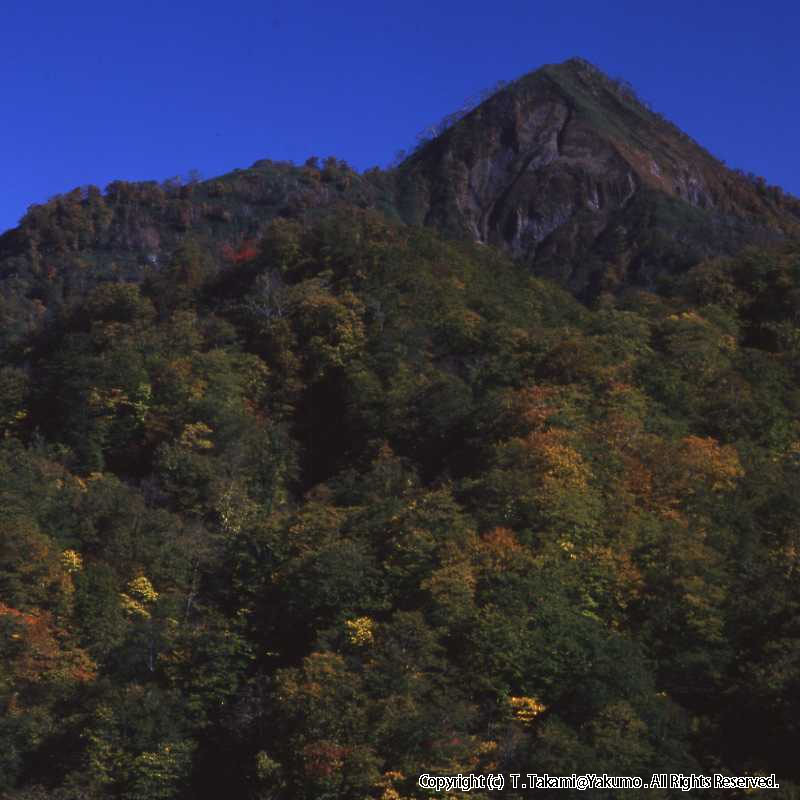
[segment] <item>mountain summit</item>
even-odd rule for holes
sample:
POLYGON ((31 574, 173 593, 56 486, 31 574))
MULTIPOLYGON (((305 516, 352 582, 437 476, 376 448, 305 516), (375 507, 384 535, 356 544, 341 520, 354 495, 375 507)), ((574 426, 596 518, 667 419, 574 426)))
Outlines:
POLYGON ((710 254, 732 251, 747 243, 765 243, 797 230, 800 219, 800 202, 760 179, 729 169, 675 126, 640 100, 628 83, 610 78, 585 60, 575 58, 558 65, 547 65, 500 90, 439 136, 418 149, 399 169, 400 205, 411 222, 427 224, 505 249, 580 294, 595 294, 631 282, 653 285, 662 273, 682 269, 710 254))

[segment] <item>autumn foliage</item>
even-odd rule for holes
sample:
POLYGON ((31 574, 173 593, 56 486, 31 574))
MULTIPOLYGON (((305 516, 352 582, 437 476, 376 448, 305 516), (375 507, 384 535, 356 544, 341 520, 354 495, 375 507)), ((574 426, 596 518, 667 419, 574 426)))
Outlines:
MULTIPOLYGON (((626 774, 776 772, 789 797, 800 780, 796 758, 800 544, 797 307, 798 251, 750 253, 701 265, 661 294, 626 291, 589 308, 486 247, 451 241, 350 205, 309 221, 287 214, 257 231, 228 231, 212 246, 182 235, 164 252, 190 201, 180 188, 135 191, 122 184, 104 197, 64 198, 60 235, 44 210, 28 223, 50 265, 111 224, 102 211, 110 202, 129 209, 124 235, 149 247, 146 267, 104 276, 62 262, 39 297, 45 312, 32 317, 26 293, 14 301, 0 373, 0 794, 13 800, 203 800, 207 798, 393 800, 422 797, 417 776, 475 771, 626 774), (157 236, 136 227, 136 207, 162 204, 171 221, 157 236), (66 271, 72 283, 59 300, 56 285, 66 271)), ((338 161, 306 165, 301 178, 309 192, 354 191, 359 184, 338 161)), ((219 207, 206 224, 224 226, 227 184, 204 188, 219 207)), ((236 178, 238 188, 259 198, 256 176, 236 178)))

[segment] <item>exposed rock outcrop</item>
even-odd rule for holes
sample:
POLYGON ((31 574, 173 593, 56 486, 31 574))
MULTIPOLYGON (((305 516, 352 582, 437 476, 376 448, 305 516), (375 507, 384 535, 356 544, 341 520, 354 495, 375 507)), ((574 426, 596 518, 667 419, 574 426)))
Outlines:
POLYGON ((500 247, 585 296, 632 281, 649 284, 659 276, 652 263, 658 258, 667 269, 681 269, 711 253, 732 250, 747 242, 780 237, 800 222, 800 203, 782 205, 741 175, 729 170, 678 129, 642 104, 629 89, 578 58, 560 65, 544 67, 501 90, 436 139, 423 146, 398 169, 399 203, 409 221, 436 226, 455 234, 500 247))

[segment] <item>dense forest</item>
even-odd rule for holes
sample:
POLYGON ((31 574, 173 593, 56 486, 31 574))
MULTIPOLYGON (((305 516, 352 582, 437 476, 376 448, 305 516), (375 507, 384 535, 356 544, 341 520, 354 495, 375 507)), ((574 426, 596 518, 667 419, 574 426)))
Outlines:
MULTIPOLYGON (((0 238, 0 796, 9 800, 401 800, 438 795, 417 786, 420 773, 551 773, 778 775, 775 799, 800 797, 800 244, 788 237, 665 271, 654 286, 620 282, 581 299, 494 247, 403 222, 386 172, 359 176, 341 162, 312 160, 303 168, 271 163, 198 185, 120 184, 70 193, 31 210, 20 226, 0 238)), ((735 791, 589 791, 597 798, 745 797, 735 791)), ((542 796, 582 797, 586 792, 563 790, 542 796)))
POLYGON ((277 218, 254 248, 215 270, 203 249, 186 242, 140 282, 106 281, 61 303, 41 324, 8 344, 0 377, 1 466, 0 613, 2 637, 0 779, 9 798, 398 798, 418 796, 418 774, 469 771, 637 774, 672 772, 779 773, 782 797, 795 797, 798 774, 800 479, 800 247, 790 246, 701 263, 658 295, 635 289, 587 307, 484 246, 443 240, 432 231, 391 224, 376 212, 341 207, 311 224, 277 218))

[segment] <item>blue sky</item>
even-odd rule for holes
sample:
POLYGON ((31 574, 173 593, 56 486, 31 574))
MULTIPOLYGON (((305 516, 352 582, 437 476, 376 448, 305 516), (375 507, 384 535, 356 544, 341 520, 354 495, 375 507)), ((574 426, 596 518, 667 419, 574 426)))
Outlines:
POLYGON ((103 187, 112 180, 160 180, 196 169, 206 178, 266 158, 303 162, 309 155, 335 155, 359 169, 386 165, 399 149, 412 145, 418 132, 460 106, 466 98, 502 79, 512 79, 541 65, 581 55, 613 76, 628 79, 642 97, 730 165, 754 172, 800 196, 800 56, 797 49, 800 9, 798 2, 679 1, 667 3, 602 1, 582 2, 407 0, 402 3, 351 1, 264 0, 112 2, 12 0, 3 4, 0 28, 0 230, 14 226, 29 205, 89 182, 103 187))

